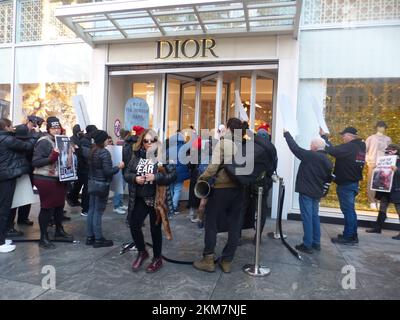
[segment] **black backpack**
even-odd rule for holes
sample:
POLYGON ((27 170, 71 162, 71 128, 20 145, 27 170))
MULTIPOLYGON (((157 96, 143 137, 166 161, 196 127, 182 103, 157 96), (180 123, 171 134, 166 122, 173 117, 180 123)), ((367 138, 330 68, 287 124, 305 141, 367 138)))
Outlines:
POLYGON ((246 164, 239 165, 233 160, 232 164, 224 164, 224 168, 226 172, 230 177, 234 181, 238 184, 242 186, 247 186, 254 185, 257 181, 263 184, 266 178, 270 177, 276 172, 278 160, 275 146, 270 142, 265 140, 264 138, 255 136, 254 141, 254 169, 252 173, 248 175, 236 175, 236 170, 242 167, 243 168, 246 164))

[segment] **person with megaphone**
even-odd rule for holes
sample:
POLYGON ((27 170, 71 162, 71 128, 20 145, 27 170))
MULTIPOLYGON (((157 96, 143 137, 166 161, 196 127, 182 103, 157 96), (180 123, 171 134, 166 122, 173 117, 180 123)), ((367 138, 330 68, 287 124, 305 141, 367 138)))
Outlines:
POLYGON ((219 215, 223 215, 227 217, 228 225, 228 239, 218 263, 224 273, 231 273, 231 265, 238 243, 243 219, 242 216, 241 204, 243 199, 243 189, 236 183, 235 183, 225 171, 223 165, 225 159, 231 159, 236 153, 238 149, 234 142, 241 143, 245 132, 242 121, 236 118, 230 118, 227 123, 227 131, 224 139, 218 142, 213 152, 211 162, 203 174, 199 177, 196 192, 201 197, 208 196, 208 200, 205 210, 205 246, 203 252, 203 258, 193 263, 194 268, 203 271, 210 272, 214 272, 216 268, 215 263, 215 250, 218 227, 217 229, 219 215), (210 181, 213 181, 211 189, 210 181))

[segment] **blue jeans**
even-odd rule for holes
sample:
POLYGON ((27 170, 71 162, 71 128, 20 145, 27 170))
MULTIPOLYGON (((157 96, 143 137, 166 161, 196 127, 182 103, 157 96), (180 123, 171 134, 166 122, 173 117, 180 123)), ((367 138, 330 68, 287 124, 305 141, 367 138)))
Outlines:
POLYGON ((312 198, 303 194, 299 194, 299 201, 304 233, 303 242, 304 245, 309 248, 313 245, 320 245, 320 240, 321 234, 320 229, 319 206, 320 199, 312 198))
POLYGON ((183 182, 177 182, 172 184, 171 188, 173 200, 173 204, 174 210, 177 210, 178 208, 179 201, 182 189, 183 189, 183 182))
POLYGON ((359 190, 359 182, 355 182, 343 185, 337 185, 337 193, 340 205, 340 208, 344 216, 344 220, 345 224, 344 229, 343 236, 349 238, 357 236, 357 215, 355 209, 355 199, 358 194, 359 190))
POLYGON ((102 216, 105 210, 107 202, 108 197, 99 197, 90 193, 89 206, 89 211, 87 216, 86 231, 87 237, 95 237, 95 239, 99 239, 103 238, 102 229, 102 216))

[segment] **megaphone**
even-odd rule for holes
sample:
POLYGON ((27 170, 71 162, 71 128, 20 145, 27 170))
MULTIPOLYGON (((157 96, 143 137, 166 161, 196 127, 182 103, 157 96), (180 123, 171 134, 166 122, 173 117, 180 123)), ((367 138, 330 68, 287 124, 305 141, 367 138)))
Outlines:
POLYGON ((201 199, 207 198, 210 193, 211 189, 210 184, 206 181, 200 180, 195 184, 194 191, 195 196, 201 199))

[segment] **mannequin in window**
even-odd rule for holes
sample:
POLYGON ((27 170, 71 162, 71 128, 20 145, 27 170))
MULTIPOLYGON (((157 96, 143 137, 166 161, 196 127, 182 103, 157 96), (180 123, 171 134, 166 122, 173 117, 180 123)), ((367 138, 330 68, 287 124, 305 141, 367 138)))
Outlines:
POLYGON ((385 135, 386 130, 387 126, 384 121, 378 121, 376 125, 376 133, 370 136, 366 140, 366 159, 368 171, 367 184, 368 201, 369 201, 371 209, 377 210, 377 206, 375 198, 375 191, 370 190, 373 171, 376 165, 377 158, 385 155, 385 150, 390 143, 391 145, 391 138, 385 135))

